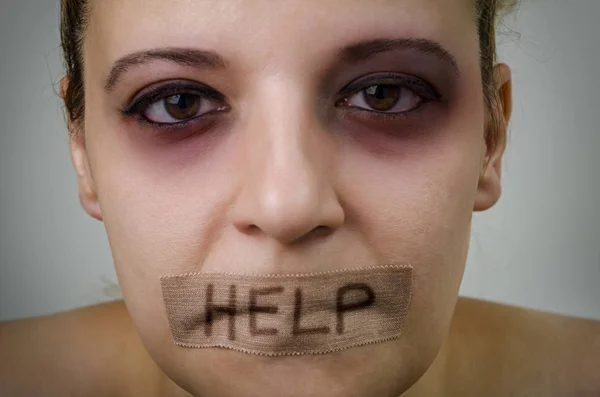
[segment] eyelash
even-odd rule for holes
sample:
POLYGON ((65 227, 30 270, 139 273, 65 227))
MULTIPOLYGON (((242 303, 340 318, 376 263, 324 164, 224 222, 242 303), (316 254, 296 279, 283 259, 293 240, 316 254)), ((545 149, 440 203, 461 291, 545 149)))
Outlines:
POLYGON ((444 99, 433 86, 422 79, 414 76, 396 73, 382 74, 372 75, 351 83, 342 89, 335 104, 347 102, 349 98, 364 91, 373 86, 388 85, 411 91, 420 98, 419 103, 416 107, 406 111, 395 112, 371 110, 355 106, 345 106, 349 111, 356 112, 376 121, 391 121, 399 119, 406 119, 429 103, 437 101, 440 102, 444 99))
POLYGON ((160 101, 163 101, 172 96, 179 95, 193 95, 198 97, 202 100, 212 100, 220 102, 225 102, 224 96, 211 88, 197 83, 176 81, 166 84, 152 87, 141 94, 137 95, 131 102, 131 104, 121 110, 122 114, 129 117, 137 117, 141 121, 149 124, 154 127, 171 129, 183 126, 216 112, 217 111, 210 111, 196 117, 174 123, 161 123, 153 122, 144 115, 150 106, 160 101))
MULTIPOLYGON (((412 114, 428 103, 442 100, 441 96, 433 86, 421 79, 414 76, 395 73, 388 73, 369 76, 358 81, 353 82, 344 87, 337 96, 336 105, 347 102, 348 98, 360 93, 373 86, 380 85, 388 85, 410 90, 420 98, 419 104, 414 108, 407 111, 397 112, 391 112, 371 110, 362 107, 341 105, 340 107, 345 107, 347 111, 356 112, 371 119, 382 122, 408 118, 412 114)), ((180 81, 152 87, 134 98, 129 106, 125 107, 121 111, 125 116, 138 118, 142 122, 146 123, 155 128, 166 129, 179 129, 196 122, 200 121, 213 114, 222 112, 230 108, 209 111, 192 118, 172 123, 158 123, 150 120, 144 115, 151 105, 175 95, 195 95, 201 100, 211 100, 224 103, 226 99, 223 95, 211 88, 197 83, 185 82, 180 81)))

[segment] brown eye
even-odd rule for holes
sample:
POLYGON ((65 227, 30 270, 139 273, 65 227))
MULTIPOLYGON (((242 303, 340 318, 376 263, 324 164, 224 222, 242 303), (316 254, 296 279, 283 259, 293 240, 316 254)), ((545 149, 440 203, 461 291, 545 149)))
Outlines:
POLYGON ((373 85, 363 91, 364 100, 372 109, 379 111, 390 111, 398 101, 401 93, 401 87, 394 85, 373 85))
POLYGON ((343 101, 344 105, 350 107, 358 108, 375 112, 396 114, 408 112, 419 107, 424 99, 423 97, 411 89, 401 85, 389 84, 380 84, 370 86, 367 88, 357 92, 343 101))
POLYGON ((168 114, 175 119, 179 120, 183 120, 194 117, 197 113, 201 104, 201 99, 197 95, 185 94, 178 94, 165 98, 164 103, 165 109, 168 114))
POLYGON ((196 118, 217 110, 222 110, 226 108, 221 101, 198 94, 186 93, 179 93, 174 95, 166 96, 150 104, 143 112, 143 116, 152 122, 159 124, 174 124, 196 118))

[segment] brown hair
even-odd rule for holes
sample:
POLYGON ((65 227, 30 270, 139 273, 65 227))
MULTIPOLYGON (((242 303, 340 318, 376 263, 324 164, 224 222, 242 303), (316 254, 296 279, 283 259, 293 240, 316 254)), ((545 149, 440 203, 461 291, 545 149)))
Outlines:
MULTIPOLYGON (((84 35, 90 10, 89 0, 61 0, 61 16, 60 23, 61 45, 63 53, 66 76, 70 79, 64 95, 65 106, 69 117, 75 126, 81 123, 85 109, 83 75, 84 67, 82 53, 84 35)), ((501 11, 507 11, 515 7, 518 0, 475 0, 476 16, 480 45, 481 71, 485 103, 489 116, 490 128, 486 128, 486 140, 489 150, 493 150, 498 143, 497 128, 502 125, 502 121, 493 75, 493 71, 496 60, 496 32, 498 17, 501 11)))

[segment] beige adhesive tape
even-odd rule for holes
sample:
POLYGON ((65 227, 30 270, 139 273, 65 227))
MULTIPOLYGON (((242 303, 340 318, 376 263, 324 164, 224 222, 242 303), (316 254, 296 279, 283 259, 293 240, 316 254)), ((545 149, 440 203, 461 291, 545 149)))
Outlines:
POLYGON ((316 273, 254 275, 225 273, 194 273, 161 277, 161 286, 169 322, 175 345, 196 348, 222 347, 252 354, 272 356, 281 355, 323 354, 359 346, 395 339, 400 336, 404 319, 409 308, 412 286, 412 267, 408 265, 386 265, 372 267, 316 273))

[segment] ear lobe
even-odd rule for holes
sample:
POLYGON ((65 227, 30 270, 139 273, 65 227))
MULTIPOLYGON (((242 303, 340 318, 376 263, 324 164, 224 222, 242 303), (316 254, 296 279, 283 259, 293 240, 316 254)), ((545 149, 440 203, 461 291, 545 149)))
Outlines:
MULTIPOLYGON (((97 194, 88 160, 86 146, 83 131, 76 127, 73 122, 67 108, 66 116, 69 133, 69 147, 71 158, 73 164, 78 178, 79 196, 80 202, 83 208, 89 215, 98 220, 102 221, 102 215, 97 194)), ((63 77, 60 82, 60 97, 65 100, 69 82, 68 77, 63 77)))
POLYGON ((500 198, 502 192, 501 179, 501 159, 493 163, 491 161, 488 167, 484 169, 484 170, 480 177, 473 211, 478 212, 484 211, 494 206, 500 198))
POLYGON ((497 100, 498 109, 495 109, 499 119, 497 125, 489 125, 495 130, 490 132, 495 135, 497 142, 495 148, 489 148, 484 144, 482 159, 483 159, 476 197, 474 207, 474 211, 484 211, 494 206, 501 196, 502 190, 501 182, 502 166, 502 158, 506 147, 507 135, 507 128, 512 112, 512 91, 511 72, 509 67, 505 64, 497 64, 494 69, 495 87, 499 90, 495 93, 497 100))
POLYGON ((85 140, 74 134, 72 134, 69 141, 71 158, 78 178, 79 194, 80 203, 84 210, 92 217, 102 222, 102 213, 92 175, 87 156, 87 151, 85 145, 85 140))

